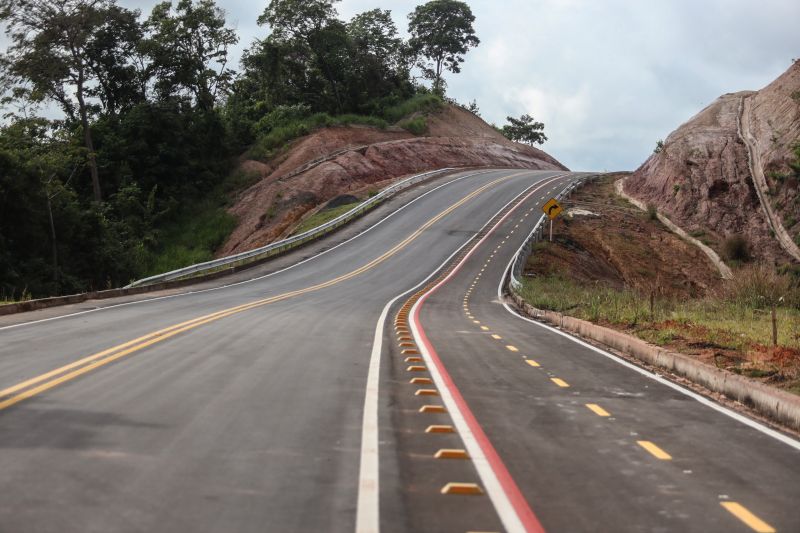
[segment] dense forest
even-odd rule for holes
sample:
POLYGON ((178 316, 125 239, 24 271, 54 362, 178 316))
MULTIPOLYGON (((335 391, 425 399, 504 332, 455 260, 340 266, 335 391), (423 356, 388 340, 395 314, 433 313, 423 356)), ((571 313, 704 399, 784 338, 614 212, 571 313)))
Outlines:
MULTIPOLYGON (((236 223, 224 208, 230 193, 247 185, 247 177, 233 172, 237 157, 247 150, 250 157, 266 159, 291 140, 317 127, 356 122, 380 126, 400 120, 408 111, 440 102, 446 91, 444 72, 458 73, 467 51, 480 43, 473 29, 474 17, 466 3, 454 0, 434 0, 416 7, 408 17, 408 39, 401 39, 388 10, 375 9, 341 21, 332 0, 271 0, 258 19, 265 33, 244 51, 238 72, 231 66, 228 54, 239 38, 213 0, 182 0, 157 4, 148 15, 118 6, 114 0, 0 0, 0 14, 10 45, 0 59, 4 116, 0 133, 0 298, 10 300, 121 286, 140 276, 207 259, 236 223), (53 115, 52 108, 60 109, 59 119, 45 118, 53 115)), ((542 143, 541 124, 529 120, 506 130, 510 136, 542 143)))

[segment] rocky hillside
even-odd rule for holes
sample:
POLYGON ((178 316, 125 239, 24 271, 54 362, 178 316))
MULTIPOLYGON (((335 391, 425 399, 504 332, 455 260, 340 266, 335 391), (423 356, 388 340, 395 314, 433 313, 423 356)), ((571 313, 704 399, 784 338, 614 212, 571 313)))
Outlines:
POLYGON ((324 128, 293 142, 289 150, 274 160, 266 162, 243 160, 240 171, 259 175, 260 179, 240 195, 230 210, 238 219, 238 226, 217 253, 221 256, 256 248, 286 235, 302 220, 332 199, 344 194, 362 197, 404 176, 444 167, 478 167, 485 166, 542 169, 567 169, 563 165, 541 150, 509 141, 477 116, 458 107, 447 106, 427 117, 427 132, 421 136, 416 136, 400 128, 391 127, 384 130, 361 126, 324 128))
POLYGON ((800 62, 795 62, 790 69, 764 89, 723 95, 668 136, 661 150, 654 154, 625 182, 624 189, 630 195, 656 207, 678 225, 725 256, 731 250, 725 244, 732 236, 744 235, 753 258, 781 264, 800 260, 796 242, 800 233, 800 201, 798 177, 789 165, 796 159, 793 149, 800 140, 800 62))

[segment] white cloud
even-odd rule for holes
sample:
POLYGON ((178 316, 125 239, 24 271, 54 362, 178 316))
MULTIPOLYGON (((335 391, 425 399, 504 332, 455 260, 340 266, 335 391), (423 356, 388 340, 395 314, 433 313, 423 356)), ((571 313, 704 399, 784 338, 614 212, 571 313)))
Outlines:
MULTIPOLYGON (((447 74, 449 95, 464 103, 476 99, 486 120, 502 124, 507 116, 527 113, 544 122, 549 139, 543 148, 571 168, 579 169, 634 169, 648 156, 657 141, 723 93, 762 87, 781 74, 800 53, 797 23, 800 19, 800 2, 794 0, 671 0, 660 2, 623 0, 466 0, 475 14, 480 46, 468 53, 461 75, 447 74)), ((269 1, 245 2, 218 0, 242 36, 234 58, 257 37, 263 37, 267 31, 254 23, 269 1)), ((391 9, 398 28, 405 34, 408 13, 423 0, 344 0, 336 5, 343 19, 376 7, 391 9)), ((123 6, 140 8, 146 16, 156 0, 118 0, 123 6)))

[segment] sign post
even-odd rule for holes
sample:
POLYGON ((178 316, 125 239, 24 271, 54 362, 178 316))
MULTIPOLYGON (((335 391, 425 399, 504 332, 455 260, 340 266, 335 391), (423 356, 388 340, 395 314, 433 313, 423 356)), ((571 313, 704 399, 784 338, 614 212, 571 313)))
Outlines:
POLYGON ((555 198, 551 198, 542 208, 543 212, 547 215, 550 220, 550 242, 552 242, 553 232, 553 220, 562 212, 563 208, 555 198))

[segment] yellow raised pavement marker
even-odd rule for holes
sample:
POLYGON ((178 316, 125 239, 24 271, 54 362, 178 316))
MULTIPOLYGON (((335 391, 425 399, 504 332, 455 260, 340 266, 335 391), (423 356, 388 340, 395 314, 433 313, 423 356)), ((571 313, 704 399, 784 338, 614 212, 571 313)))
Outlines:
POLYGON ((761 533, 775 533, 776 531, 773 527, 762 520, 740 504, 736 502, 720 502, 720 505, 749 527, 754 531, 761 533))
POLYGON ((437 390, 433 389, 420 389, 415 392, 416 397, 417 396, 438 396, 439 394, 437 390))
POLYGON ((531 366, 534 367, 540 367, 539 363, 534 360, 530 359, 526 359, 525 362, 531 366))
POLYGON ((447 412, 445 407, 441 405, 423 405, 419 410, 420 413, 443 413, 447 412))
POLYGON ((611 414, 597 404, 586 404, 586 407, 599 416, 603 417, 607 417, 611 414))
POLYGON ((431 378, 423 377, 414 377, 416 378, 412 378, 409 382, 411 384, 431 384, 433 383, 431 378))
POLYGON ((565 388, 569 387, 569 384, 563 380, 559 378, 551 378, 551 381, 560 387, 565 388))
POLYGON ((441 449, 436 452, 437 453, 433 456, 438 459, 468 459, 469 457, 468 453, 462 449, 441 449))
POLYGON ((441 494, 451 494, 474 495, 482 495, 483 491, 476 483, 469 483, 449 482, 441 490, 441 494))
POLYGON ((672 456, 653 443, 649 441, 637 441, 636 443, 646 450, 652 455, 657 458, 661 460, 671 460, 672 456))
POLYGON ((424 432, 429 433, 454 433, 455 429, 450 425, 429 425, 424 432))

